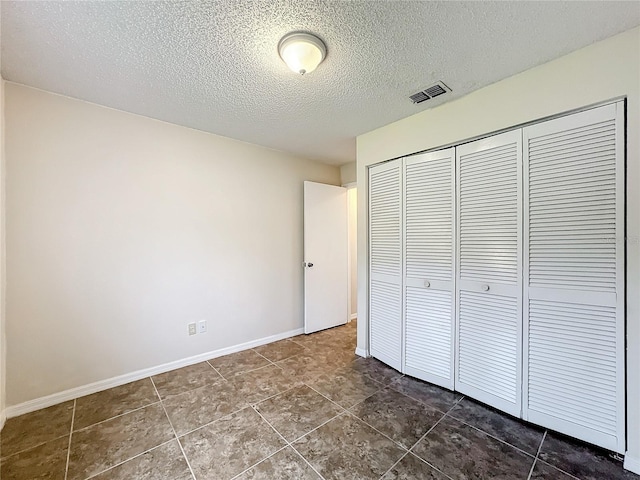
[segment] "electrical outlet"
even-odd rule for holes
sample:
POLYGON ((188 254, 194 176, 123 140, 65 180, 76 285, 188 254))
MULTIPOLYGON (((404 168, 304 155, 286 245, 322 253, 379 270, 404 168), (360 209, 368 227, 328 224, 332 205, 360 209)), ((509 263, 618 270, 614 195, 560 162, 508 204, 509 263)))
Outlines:
POLYGON ((206 320, 200 320, 198 323, 198 333, 206 333, 207 329, 207 327, 206 320))
POLYGON ((188 324, 188 327, 189 335, 194 335, 197 333, 196 328, 196 324, 195 322, 193 323, 188 324))

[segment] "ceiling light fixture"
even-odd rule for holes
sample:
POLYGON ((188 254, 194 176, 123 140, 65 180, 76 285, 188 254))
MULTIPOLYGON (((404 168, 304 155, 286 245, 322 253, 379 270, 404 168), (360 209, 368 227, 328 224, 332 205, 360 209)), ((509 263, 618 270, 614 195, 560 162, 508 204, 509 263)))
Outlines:
POLYGON ((280 40, 278 47, 278 51, 282 59, 291 70, 302 75, 312 72, 323 61, 326 56, 327 51, 326 46, 323 41, 314 35, 308 33, 294 32, 286 35, 280 40))

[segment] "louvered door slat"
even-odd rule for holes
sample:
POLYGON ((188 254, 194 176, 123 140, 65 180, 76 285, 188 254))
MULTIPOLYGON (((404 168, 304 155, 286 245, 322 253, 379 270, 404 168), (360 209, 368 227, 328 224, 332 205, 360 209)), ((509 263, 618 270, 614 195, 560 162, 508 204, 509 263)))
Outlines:
POLYGON ((525 352, 524 415, 526 419, 618 452, 624 453, 624 434, 623 269, 623 211, 622 106, 614 104, 524 128, 525 194, 525 352))
POLYGON ((440 383, 448 384, 452 377, 452 308, 453 300, 451 292, 431 290, 418 287, 407 287, 406 296, 406 337, 405 369, 415 376, 424 377, 424 375, 415 375, 415 371, 424 372, 443 379, 440 383))
POLYGON ((448 149, 410 157, 405 160, 405 286, 405 349, 404 370, 407 374, 453 389, 453 359, 454 305, 454 149, 448 149))
POLYGON ((402 352, 402 208, 401 161, 400 160, 373 167, 369 171, 369 249, 370 286, 369 290, 370 350, 371 355, 399 370, 401 370, 402 352))
POLYGON ((518 130, 461 146, 456 149, 458 172, 458 253, 456 389, 482 401, 515 415, 521 415, 521 337, 522 333, 521 296, 521 134, 518 130))

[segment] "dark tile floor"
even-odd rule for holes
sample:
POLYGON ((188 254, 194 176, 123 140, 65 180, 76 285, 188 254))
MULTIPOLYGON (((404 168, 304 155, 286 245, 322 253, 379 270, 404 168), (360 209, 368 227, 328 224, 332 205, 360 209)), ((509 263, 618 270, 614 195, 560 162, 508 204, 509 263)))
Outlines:
POLYGON ((0 479, 5 480, 58 479, 62 480, 107 479, 173 480, 280 479, 412 480, 417 479, 577 479, 592 480, 639 479, 602 451, 521 422, 454 393, 402 375, 379 362, 355 357, 355 321, 348 325, 307 336, 296 337, 141 380, 9 420, 0 435, 0 479))

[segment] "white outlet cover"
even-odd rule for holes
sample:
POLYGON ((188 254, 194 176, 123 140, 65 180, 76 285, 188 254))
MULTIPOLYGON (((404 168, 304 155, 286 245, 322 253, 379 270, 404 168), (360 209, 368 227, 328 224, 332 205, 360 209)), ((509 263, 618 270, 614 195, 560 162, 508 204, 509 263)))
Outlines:
POLYGON ((196 323, 191 323, 187 325, 189 326, 188 327, 189 335, 195 335, 197 332, 196 327, 196 323))
POLYGON ((207 331, 207 327, 206 320, 200 320, 198 323, 198 332, 200 333, 204 333, 207 331))

